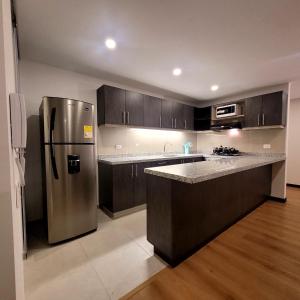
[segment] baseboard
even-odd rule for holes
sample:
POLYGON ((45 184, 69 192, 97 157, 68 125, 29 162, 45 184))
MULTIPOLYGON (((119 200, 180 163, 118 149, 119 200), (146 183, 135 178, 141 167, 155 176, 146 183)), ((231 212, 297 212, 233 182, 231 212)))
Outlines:
POLYGON ((133 213, 146 209, 146 204, 142 204, 142 205, 137 206, 124 210, 117 212, 112 212, 108 209, 105 207, 101 207, 101 210, 112 219, 116 219, 130 214, 133 213))
POLYGON ((270 200, 282 203, 285 203, 287 200, 287 198, 283 198, 272 196, 267 196, 267 200, 270 200))
POLYGON ((300 188, 300 185, 296 184, 291 184, 287 183, 287 186, 293 187, 300 188))

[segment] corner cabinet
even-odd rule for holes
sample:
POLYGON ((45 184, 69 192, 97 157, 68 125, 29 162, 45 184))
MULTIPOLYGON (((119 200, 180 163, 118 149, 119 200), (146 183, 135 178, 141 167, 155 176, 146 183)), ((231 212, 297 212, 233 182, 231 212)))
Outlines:
POLYGON ((163 100, 159 98, 111 86, 103 85, 97 91, 97 101, 98 125, 124 125, 140 127, 153 128, 192 130, 194 126, 194 107, 173 101, 167 100, 163 100))
POLYGON ((287 95, 282 91, 276 92, 262 95, 245 99, 245 113, 244 128, 258 127, 279 126, 286 126, 287 104, 287 95))

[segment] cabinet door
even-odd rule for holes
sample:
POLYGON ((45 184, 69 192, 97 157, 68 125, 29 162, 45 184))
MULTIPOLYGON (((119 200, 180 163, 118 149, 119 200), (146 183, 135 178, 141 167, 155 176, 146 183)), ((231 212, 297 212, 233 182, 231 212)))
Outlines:
POLYGON ((173 105, 172 101, 164 100, 162 100, 161 110, 161 116, 162 128, 173 128, 173 105))
POLYGON ((186 105, 184 105, 184 129, 191 130, 195 129, 194 128, 194 107, 186 105))
POLYGON ((154 97, 145 95, 144 98, 144 126, 147 127, 153 127, 160 128, 161 126, 161 99, 154 97))
POLYGON ((198 131, 199 130, 209 130, 211 126, 211 111, 212 109, 210 105, 209 107, 199 108, 194 108, 194 130, 198 131))
POLYGON ((123 164, 119 165, 113 166, 113 212, 115 212, 130 208, 134 206, 133 196, 134 194, 134 164, 123 164))
POLYGON ((183 161, 183 163, 190 163, 195 162, 195 159, 193 158, 185 158, 183 161))
POLYGON ((146 176, 144 172, 144 169, 152 166, 152 164, 150 163, 139 163, 134 165, 134 174, 135 178, 134 193, 134 206, 141 205, 146 203, 146 176))
POLYGON ((269 94, 263 95, 262 96, 262 126, 283 125, 283 116, 282 118, 283 110, 283 92, 277 92, 269 94))
POLYGON ((247 98, 245 101, 245 127, 256 127, 261 126, 261 120, 262 100, 262 96, 257 96, 255 97, 247 98))
POLYGON ((205 158, 203 157, 196 157, 195 159, 194 157, 194 162, 206 161, 205 160, 205 158))
POLYGON ((173 128, 178 129, 185 129, 185 120, 184 115, 185 109, 185 105, 177 102, 173 102, 173 117, 174 119, 173 128))
POLYGON ((144 95, 136 92, 128 91, 126 91, 126 106, 125 104, 126 112, 126 124, 136 126, 143 126, 144 124, 144 95))
POLYGON ((124 124, 125 102, 125 90, 114 87, 108 86, 104 86, 103 88, 103 92, 105 107, 104 106, 105 112, 105 124, 124 124))

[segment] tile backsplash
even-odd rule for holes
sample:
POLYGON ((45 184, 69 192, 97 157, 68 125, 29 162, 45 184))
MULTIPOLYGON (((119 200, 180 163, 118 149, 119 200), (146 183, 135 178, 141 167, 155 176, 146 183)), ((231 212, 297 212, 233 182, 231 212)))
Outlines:
POLYGON ((164 146, 166 143, 166 152, 183 152, 183 144, 189 141, 192 143, 192 151, 211 153, 214 147, 222 145, 235 147, 244 152, 273 153, 285 153, 285 145, 286 129, 279 128, 267 129, 239 130, 229 130, 221 132, 206 132, 198 133, 181 131, 167 130, 144 129, 138 128, 114 127, 99 127, 97 144, 98 154, 110 155, 119 154, 157 153, 164 151, 164 146))
POLYGON ((197 151, 202 152, 210 153, 214 147, 222 145, 227 146, 235 147, 244 152, 274 153, 285 153, 285 148, 286 128, 273 128, 271 129, 263 129, 241 130, 236 129, 219 132, 205 132, 197 134, 197 151))
POLYGON ((197 134, 193 132, 178 131, 172 130, 149 129, 118 127, 98 127, 98 133, 97 142, 98 154, 126 154, 149 153, 158 153, 164 151, 164 145, 166 145, 166 152, 183 152, 183 144, 187 142, 192 142, 192 151, 197 151, 197 134))

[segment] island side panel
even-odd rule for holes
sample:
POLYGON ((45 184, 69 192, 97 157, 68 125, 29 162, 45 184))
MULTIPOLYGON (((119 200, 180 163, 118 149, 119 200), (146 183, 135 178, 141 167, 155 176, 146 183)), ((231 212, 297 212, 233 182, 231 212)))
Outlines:
POLYGON ((168 262, 168 257, 173 257, 172 228, 172 198, 171 194, 172 190, 172 184, 171 180, 147 174, 146 173, 147 187, 147 240, 154 245, 155 252, 168 262))
POLYGON ((147 219, 148 233, 151 237, 147 239, 154 245, 156 253, 166 260, 170 265, 175 265, 190 255, 227 228, 265 201, 267 195, 270 195, 271 189, 271 165, 261 167, 241 172, 194 184, 190 184, 172 180, 165 179, 158 176, 149 175, 148 185, 149 191, 147 195, 148 213, 151 217, 147 219))

